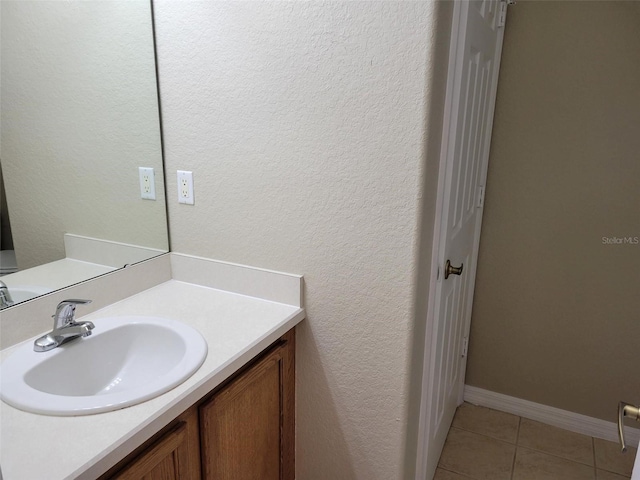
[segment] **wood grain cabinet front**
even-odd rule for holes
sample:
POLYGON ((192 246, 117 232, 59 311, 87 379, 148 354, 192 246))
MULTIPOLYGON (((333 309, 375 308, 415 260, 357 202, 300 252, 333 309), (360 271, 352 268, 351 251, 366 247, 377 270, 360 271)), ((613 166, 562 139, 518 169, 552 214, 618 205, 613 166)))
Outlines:
POLYGON ((229 384, 225 386, 200 406, 200 416, 203 480, 294 480, 294 399, 293 338, 287 339, 283 336, 283 341, 229 384))
POLYGON ((138 480, 295 480, 295 330, 292 329, 236 374, 173 421, 162 431, 104 475, 101 479, 138 480))

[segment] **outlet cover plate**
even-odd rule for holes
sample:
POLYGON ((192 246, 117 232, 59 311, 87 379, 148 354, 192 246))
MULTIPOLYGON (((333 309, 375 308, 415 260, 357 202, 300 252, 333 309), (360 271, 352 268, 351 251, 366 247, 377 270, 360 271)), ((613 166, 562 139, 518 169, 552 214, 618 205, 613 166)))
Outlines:
POLYGON ((143 199, 152 200, 156 200, 155 184, 155 180, 154 169, 150 167, 139 167, 139 178, 141 197, 143 199))
POLYGON ((184 171, 178 170, 177 173, 178 202, 184 204, 194 205, 194 197, 193 180, 193 176, 191 171, 184 171))

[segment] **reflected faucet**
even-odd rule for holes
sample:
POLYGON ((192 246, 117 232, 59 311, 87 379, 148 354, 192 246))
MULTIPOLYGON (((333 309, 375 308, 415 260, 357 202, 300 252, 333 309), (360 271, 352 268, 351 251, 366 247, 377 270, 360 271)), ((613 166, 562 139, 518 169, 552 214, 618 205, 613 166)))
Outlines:
POLYGON ((0 309, 2 309, 13 305, 15 302, 13 301, 7 286, 4 282, 0 281, 0 309))
POLYGON ((39 352, 43 352, 51 350, 71 340, 81 337, 86 337, 91 335, 94 324, 88 321, 82 322, 76 322, 74 318, 75 310, 76 306, 91 303, 91 300, 75 299, 68 299, 59 303, 53 316, 54 320, 53 330, 34 341, 34 351, 39 352))

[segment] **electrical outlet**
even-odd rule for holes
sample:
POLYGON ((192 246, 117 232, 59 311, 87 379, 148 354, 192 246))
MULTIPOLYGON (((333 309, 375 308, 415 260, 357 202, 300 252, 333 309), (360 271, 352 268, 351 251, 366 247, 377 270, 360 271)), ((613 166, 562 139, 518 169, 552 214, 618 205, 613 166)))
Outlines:
POLYGON ((154 169, 150 167, 139 167, 139 178, 141 195, 141 199, 156 200, 155 183, 154 169))
POLYGON ((184 204, 194 205, 194 197, 193 180, 193 176, 191 171, 183 171, 177 170, 178 202, 184 204))

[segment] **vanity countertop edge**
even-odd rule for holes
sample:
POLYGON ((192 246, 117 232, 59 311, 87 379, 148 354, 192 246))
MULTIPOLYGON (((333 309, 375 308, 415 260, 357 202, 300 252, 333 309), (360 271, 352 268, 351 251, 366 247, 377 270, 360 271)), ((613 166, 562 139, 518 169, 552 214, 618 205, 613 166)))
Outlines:
MULTIPOLYGON (((65 479, 95 479, 115 465, 129 453, 159 431, 172 420, 232 375, 240 368, 300 322, 306 316, 303 308, 175 280, 170 280, 80 318, 87 320, 126 315, 140 315, 161 316, 181 321, 197 329, 207 341, 208 353, 203 365, 187 380, 168 392, 143 403, 119 410, 100 414, 74 417, 59 417, 27 413, 2 403, 0 413, 2 432, 0 436, 0 463, 4 480, 18 480, 44 478, 43 473, 48 480, 65 479)), ((3 360, 16 347, 10 347, 2 351, 3 360)), ((91 341, 89 337, 79 341, 91 341)))

